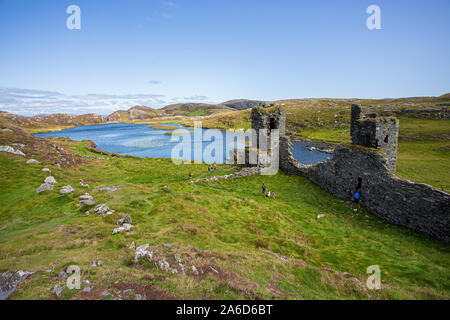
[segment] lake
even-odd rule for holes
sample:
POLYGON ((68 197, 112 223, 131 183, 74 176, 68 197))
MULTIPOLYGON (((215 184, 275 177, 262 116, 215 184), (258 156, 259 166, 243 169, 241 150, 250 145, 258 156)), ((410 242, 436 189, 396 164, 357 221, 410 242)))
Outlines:
MULTIPOLYGON (((52 132, 36 134, 36 136, 45 138, 52 137, 68 137, 73 140, 79 141, 86 140, 91 140, 97 145, 97 149, 104 150, 113 153, 143 157, 164 158, 171 158, 173 149, 183 144, 179 141, 184 141, 190 145, 189 152, 186 152, 186 156, 181 153, 172 156, 175 158, 202 160, 202 155, 194 155, 194 146, 202 146, 200 150, 204 150, 210 145, 212 140, 205 135, 207 129, 202 129, 202 139, 195 139, 196 143, 189 143, 188 140, 194 141, 192 131, 178 124, 179 128, 189 130, 189 136, 174 135, 175 142, 172 139, 171 130, 164 130, 149 128, 147 124, 136 124, 112 123, 110 124, 88 125, 65 129, 59 132, 52 132)), ((311 151, 305 148, 309 146, 308 142, 294 141, 293 144, 292 153, 295 159, 304 164, 312 164, 323 161, 331 157, 332 155, 315 150, 311 151)), ((222 147, 218 152, 217 157, 223 160, 216 163, 226 162, 226 143, 222 147)), ((221 136, 217 141, 221 139, 226 140, 225 131, 214 131, 221 136)), ((215 157, 215 151, 211 154, 215 157)))

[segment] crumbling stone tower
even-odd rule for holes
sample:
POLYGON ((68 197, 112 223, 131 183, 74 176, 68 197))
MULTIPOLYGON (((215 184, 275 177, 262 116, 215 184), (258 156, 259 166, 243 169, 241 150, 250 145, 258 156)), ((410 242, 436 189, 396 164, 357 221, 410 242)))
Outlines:
POLYGON ((270 133, 272 129, 279 129, 279 137, 284 137, 285 133, 286 115, 283 109, 277 106, 268 107, 264 106, 256 106, 252 108, 251 117, 251 121, 252 129, 256 130, 258 137, 258 148, 260 147, 259 132, 260 129, 267 129, 267 147, 270 148, 270 133))
POLYGON ((352 104, 351 111, 351 134, 352 144, 359 145, 366 147, 380 149, 387 155, 387 167, 391 173, 395 174, 396 166, 398 139, 399 121, 393 117, 379 117, 375 114, 366 114, 363 119, 361 117, 362 109, 360 104, 352 104))

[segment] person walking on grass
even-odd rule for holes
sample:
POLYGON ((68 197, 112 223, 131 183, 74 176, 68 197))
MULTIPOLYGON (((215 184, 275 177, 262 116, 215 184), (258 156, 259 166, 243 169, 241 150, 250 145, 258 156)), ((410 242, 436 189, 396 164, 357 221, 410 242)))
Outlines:
POLYGON ((189 172, 189 181, 192 181, 192 174, 193 173, 189 172))
POLYGON ((215 162, 213 166, 214 172, 216 171, 216 166, 215 162))
POLYGON ((272 198, 275 199, 275 193, 276 192, 272 191, 272 198))
POLYGON ((79 182, 80 186, 84 187, 89 188, 89 185, 88 184, 84 184, 83 180, 81 178, 79 182))
POLYGON ((265 195, 266 187, 264 183, 262 185, 262 194, 264 198, 265 195))
POLYGON ((270 198, 271 196, 271 192, 272 191, 268 190, 267 197, 270 198))

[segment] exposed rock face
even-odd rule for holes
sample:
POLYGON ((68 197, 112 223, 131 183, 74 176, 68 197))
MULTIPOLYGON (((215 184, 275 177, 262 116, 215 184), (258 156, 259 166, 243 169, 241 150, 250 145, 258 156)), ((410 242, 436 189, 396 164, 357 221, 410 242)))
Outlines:
POLYGON ((360 204, 366 208, 376 216, 392 223, 429 235, 450 244, 450 194, 434 189, 429 185, 402 180, 391 174, 388 168, 388 161, 383 153, 357 146, 340 145, 336 147, 332 157, 325 162, 312 165, 304 165, 297 162, 292 156, 290 151, 291 145, 289 138, 283 136, 280 140, 280 166, 283 171, 289 174, 304 176, 336 197, 346 200, 351 200, 358 184, 358 178, 361 178, 361 191, 360 204))
POLYGON ((34 273, 29 271, 22 271, 7 271, 0 274, 0 300, 4 300, 8 298, 16 289, 19 284, 23 281, 30 275, 34 273))
POLYGON ((47 184, 56 184, 57 182, 53 176, 49 176, 47 177, 46 177, 44 182, 47 184))
POLYGON ((69 194, 75 192, 75 189, 69 185, 62 187, 60 191, 59 190, 59 194, 69 194))
POLYGON ((103 217, 107 215, 112 214, 112 212, 108 206, 107 204, 99 204, 94 208, 94 212, 98 214, 98 215, 103 217))
POLYGON ((10 146, 0 146, 0 152, 6 152, 17 155, 24 156, 26 155, 21 151, 10 146))
POLYGON ((87 194, 83 195, 82 194, 79 198, 80 200, 79 205, 84 206, 90 206, 95 205, 96 202, 95 201, 91 195, 87 194))
POLYGON ((261 173, 260 172, 260 168, 256 167, 248 167, 244 168, 238 172, 232 174, 221 176, 214 176, 210 178, 196 179, 198 180, 193 181, 193 183, 204 182, 212 182, 217 181, 220 179, 230 179, 244 177, 253 175, 261 173))
POLYGON ((126 231, 130 231, 133 227, 132 225, 128 223, 124 223, 123 225, 122 223, 122 226, 116 228, 112 231, 112 235, 126 231))
POLYGON ((34 159, 31 159, 29 160, 25 163, 30 164, 34 164, 39 165, 40 163, 40 162, 34 159))
POLYGON ((53 184, 45 183, 43 184, 42 184, 37 188, 36 193, 38 193, 38 194, 44 191, 49 191, 53 190, 53 184))
POLYGON ((129 214, 125 214, 127 215, 123 218, 118 220, 117 223, 120 226, 126 223, 129 224, 133 223, 132 222, 131 216, 129 214))

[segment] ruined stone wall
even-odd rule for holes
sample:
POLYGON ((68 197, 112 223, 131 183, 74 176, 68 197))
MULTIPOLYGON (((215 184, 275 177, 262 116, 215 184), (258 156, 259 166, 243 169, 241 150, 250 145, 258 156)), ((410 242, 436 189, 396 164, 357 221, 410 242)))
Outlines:
POLYGON ((334 149, 333 157, 324 162, 313 165, 304 165, 299 163, 293 158, 290 150, 291 146, 290 138, 280 137, 280 169, 289 174, 303 176, 335 196, 345 200, 351 200, 358 183, 358 178, 362 179, 360 204, 375 215, 389 222, 429 235, 450 244, 450 195, 435 189, 427 185, 398 179, 389 171, 387 158, 382 152, 354 145, 339 145, 334 149))
POLYGON ((395 173, 396 168, 399 122, 396 118, 388 117, 379 117, 375 114, 369 114, 362 118, 361 117, 362 109, 360 105, 354 103, 351 110, 351 135, 352 143, 356 145, 383 150, 387 157, 387 167, 391 173, 395 173))

